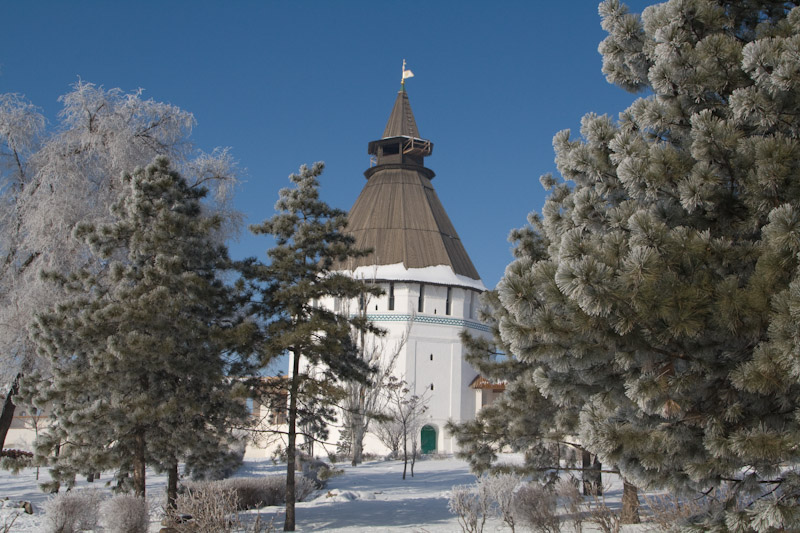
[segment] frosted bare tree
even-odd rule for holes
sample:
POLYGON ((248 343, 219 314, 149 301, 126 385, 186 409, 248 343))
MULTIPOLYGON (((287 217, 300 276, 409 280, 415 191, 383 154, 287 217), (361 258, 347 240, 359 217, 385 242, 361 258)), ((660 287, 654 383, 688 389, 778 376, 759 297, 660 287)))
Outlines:
POLYGON ((121 173, 147 164, 158 155, 166 155, 191 184, 206 186, 210 192, 206 206, 223 214, 227 224, 220 232, 220 238, 239 224, 230 202, 238 170, 227 149, 218 149, 209 154, 198 151, 187 141, 195 122, 192 114, 175 106, 143 98, 141 89, 128 94, 117 88, 108 90, 80 80, 59 100, 63 105, 56 124, 49 126, 39 109, 18 94, 0 94, 0 271, 0 389, 5 400, 0 418, 0 447, 4 441, 15 408, 13 400, 20 376, 44 363, 36 355, 28 336, 28 326, 35 311, 61 298, 52 285, 41 282, 39 271, 67 272, 86 265, 89 255, 85 247, 70 237, 76 222, 101 222, 108 219, 110 206, 122 192, 121 173))
MULTIPOLYGON (((344 425, 351 443, 352 467, 363 462, 363 443, 372 421, 382 418, 390 397, 386 393, 398 359, 407 341, 413 322, 412 318, 399 339, 392 342, 384 336, 383 331, 379 334, 354 330, 354 341, 357 346, 361 359, 375 371, 367 383, 347 382, 344 386, 346 395, 343 407, 344 425)), ((369 294, 365 293, 358 300, 358 314, 363 321, 368 321, 367 311, 370 300, 369 294)))
POLYGON ((408 382, 393 375, 389 377, 387 386, 384 392, 388 399, 385 413, 388 418, 395 421, 395 427, 400 429, 400 437, 404 463, 402 479, 406 479, 409 460, 411 460, 411 474, 413 478, 413 470, 416 459, 419 440, 419 433, 423 425, 423 415, 428 409, 429 396, 427 391, 420 395, 412 394, 408 382))

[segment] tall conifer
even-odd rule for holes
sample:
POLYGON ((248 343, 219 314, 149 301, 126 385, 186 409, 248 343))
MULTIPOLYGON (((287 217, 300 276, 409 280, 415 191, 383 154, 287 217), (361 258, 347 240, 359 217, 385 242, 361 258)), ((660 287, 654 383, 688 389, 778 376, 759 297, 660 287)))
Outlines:
POLYGON ((226 374, 230 362, 226 358, 245 345, 252 327, 237 319, 237 303, 233 291, 219 280, 218 270, 228 266, 227 252, 215 236, 222 219, 204 214, 200 201, 207 194, 201 187, 190 187, 162 156, 152 164, 125 177, 126 192, 112 209, 116 222, 102 225, 82 224, 75 229, 75 236, 85 241, 101 262, 95 271, 83 269, 66 276, 51 274, 52 279, 64 286, 72 298, 38 315, 32 333, 41 353, 49 359, 53 377, 42 380, 26 377, 21 395, 51 416, 51 423, 36 444, 36 454, 51 461, 55 479, 64 480, 112 468, 123 478, 132 473, 134 491, 144 496, 146 465, 170 472, 169 504, 175 499, 178 461, 209 462, 227 452, 231 424, 240 423, 247 414, 243 402, 235 398, 234 384, 226 374))
POLYGON ((333 413, 329 406, 340 399, 330 397, 331 386, 343 381, 366 381, 371 370, 359 355, 351 334, 353 329, 375 331, 363 317, 342 316, 318 303, 325 299, 351 300, 367 292, 377 294, 379 290, 349 276, 331 270, 335 263, 344 263, 367 252, 354 249, 354 238, 343 233, 347 221, 346 212, 332 208, 319 199, 318 178, 323 169, 323 163, 315 163, 310 169, 304 166, 289 178, 294 187, 282 189, 275 207, 277 215, 250 229, 255 233, 273 236, 277 244, 267 252, 270 262, 266 265, 251 259, 241 265, 244 277, 250 281, 259 297, 255 307, 264 324, 262 354, 265 364, 280 355, 289 354, 291 359, 289 382, 286 505, 285 531, 295 530, 295 466, 298 426, 320 426, 320 417, 331 417, 333 413))
POLYGON ((796 52, 800 46, 800 11, 795 2, 772 1, 674 0, 646 8, 641 18, 631 15, 617 0, 606 0, 599 8, 608 37, 600 44, 604 72, 610 81, 630 91, 648 90, 615 120, 590 114, 583 118, 579 140, 563 130, 554 139, 557 167, 564 181, 545 175, 541 182, 551 192, 540 217, 531 217, 519 258, 509 266, 497 292, 506 314, 499 323, 500 335, 513 354, 535 368, 529 377, 542 394, 562 406, 579 408, 581 442, 636 483, 690 493, 725 486, 727 499, 706 516, 693 519, 702 528, 723 526, 736 531, 797 530, 800 483, 797 471, 800 395, 798 276, 800 264, 800 70, 796 52))

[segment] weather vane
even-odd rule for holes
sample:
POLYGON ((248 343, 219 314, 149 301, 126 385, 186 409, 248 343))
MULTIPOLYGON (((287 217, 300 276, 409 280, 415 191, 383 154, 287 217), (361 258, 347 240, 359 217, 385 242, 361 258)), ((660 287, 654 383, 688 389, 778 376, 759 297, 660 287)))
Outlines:
POLYGON ((402 74, 401 83, 401 87, 404 88, 405 80, 408 78, 414 77, 414 75, 412 71, 406 69, 406 61, 407 60, 403 59, 402 74))

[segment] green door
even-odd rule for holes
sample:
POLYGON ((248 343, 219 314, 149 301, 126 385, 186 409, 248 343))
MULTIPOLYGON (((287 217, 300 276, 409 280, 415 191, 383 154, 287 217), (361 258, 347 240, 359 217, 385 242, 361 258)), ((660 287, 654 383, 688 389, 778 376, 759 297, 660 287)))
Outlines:
POLYGON ((421 430, 421 437, 420 441, 421 445, 421 450, 423 454, 434 453, 436 452, 436 431, 434 427, 428 425, 424 425, 421 430))

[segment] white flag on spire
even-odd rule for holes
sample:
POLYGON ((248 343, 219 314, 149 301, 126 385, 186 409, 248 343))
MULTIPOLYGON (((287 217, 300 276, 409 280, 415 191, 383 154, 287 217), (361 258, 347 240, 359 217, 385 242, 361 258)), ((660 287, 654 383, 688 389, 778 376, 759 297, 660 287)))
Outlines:
POLYGON ((402 79, 404 80, 408 78, 414 77, 414 75, 412 71, 410 70, 403 69, 402 75, 402 79))

